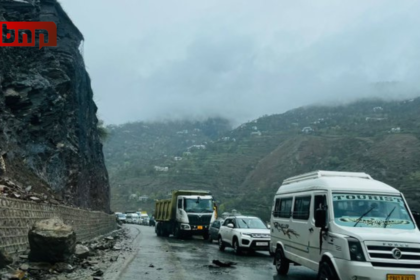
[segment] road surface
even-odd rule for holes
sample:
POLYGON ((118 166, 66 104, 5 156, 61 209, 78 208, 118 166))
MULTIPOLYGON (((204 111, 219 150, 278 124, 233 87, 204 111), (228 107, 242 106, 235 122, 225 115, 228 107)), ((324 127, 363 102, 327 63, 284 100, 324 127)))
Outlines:
POLYGON ((272 258, 266 253, 256 253, 251 255, 245 254, 237 257, 230 248, 226 248, 225 252, 219 252, 217 242, 211 244, 199 237, 187 240, 178 240, 172 237, 165 238, 156 236, 154 232, 154 227, 138 226, 140 230, 139 250, 132 261, 122 272, 119 279, 124 280, 140 279, 145 280, 152 280, 160 279, 164 280, 205 279, 239 279, 265 279, 312 280, 316 280, 316 273, 306 268, 291 266, 289 273, 287 277, 281 277, 277 275, 272 258), (238 264, 233 268, 208 268, 213 260, 228 261, 236 262, 238 264))

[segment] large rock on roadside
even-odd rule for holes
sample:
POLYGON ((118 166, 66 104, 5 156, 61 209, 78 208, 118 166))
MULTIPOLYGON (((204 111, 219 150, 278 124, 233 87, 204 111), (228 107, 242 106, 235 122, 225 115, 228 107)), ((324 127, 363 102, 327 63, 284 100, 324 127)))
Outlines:
POLYGON ((70 260, 75 251, 76 243, 76 235, 71 226, 65 225, 59 218, 54 218, 52 219, 44 220, 37 222, 29 232, 28 236, 30 248, 29 260, 36 262, 51 262, 49 263, 64 262, 70 260))
POLYGON ((1 249, 0 250, 0 269, 4 268, 8 265, 12 264, 13 263, 13 259, 5 252, 1 249))
POLYGON ((75 253, 76 257, 80 259, 84 259, 90 256, 90 252, 89 248, 83 245, 79 244, 76 245, 75 253))

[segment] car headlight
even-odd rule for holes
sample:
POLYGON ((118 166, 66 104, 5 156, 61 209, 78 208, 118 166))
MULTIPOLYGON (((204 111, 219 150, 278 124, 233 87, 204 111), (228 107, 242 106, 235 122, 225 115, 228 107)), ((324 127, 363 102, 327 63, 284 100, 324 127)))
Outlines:
POLYGON ((250 233, 241 233, 241 235, 243 235, 247 236, 252 237, 252 234, 250 233))
POLYGON ((365 262, 366 260, 363 251, 360 241, 354 238, 348 238, 348 243, 351 260, 354 261, 365 262))

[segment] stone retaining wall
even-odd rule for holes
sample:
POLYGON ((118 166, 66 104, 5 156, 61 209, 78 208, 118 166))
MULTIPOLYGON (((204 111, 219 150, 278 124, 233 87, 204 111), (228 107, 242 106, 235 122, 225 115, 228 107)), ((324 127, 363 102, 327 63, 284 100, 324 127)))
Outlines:
POLYGON ((67 224, 72 226, 77 235, 77 240, 81 241, 93 238, 110 232, 116 229, 116 219, 114 215, 110 215, 103 212, 91 211, 73 208, 65 206, 42 203, 4 198, 0 198, 0 248, 10 254, 15 254, 24 252, 29 248, 28 237, 28 232, 35 222, 41 220, 54 217, 59 217, 67 224))

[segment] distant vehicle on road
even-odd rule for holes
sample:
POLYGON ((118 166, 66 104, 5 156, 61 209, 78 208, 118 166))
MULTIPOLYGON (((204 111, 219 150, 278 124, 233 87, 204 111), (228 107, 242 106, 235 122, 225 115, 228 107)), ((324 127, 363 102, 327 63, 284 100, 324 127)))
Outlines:
POLYGON ((126 215, 126 223, 129 224, 133 224, 133 214, 131 213, 127 214, 126 215))
POLYGON ((210 192, 206 191, 182 190, 172 192, 172 199, 160 200, 156 202, 155 217, 157 222, 155 230, 158 236, 168 236, 172 233, 175 238, 180 238, 195 235, 201 235, 206 241, 209 237, 209 229, 210 223, 216 219, 217 213, 213 197, 210 192))
POLYGON ((208 240, 211 244, 215 239, 217 242, 219 233, 220 228, 224 221, 224 219, 220 218, 217 219, 217 220, 213 222, 210 226, 209 233, 209 238, 208 240))
POLYGON ((226 218, 220 228, 218 236, 219 250, 224 251, 226 246, 232 247, 235 253, 239 255, 245 250, 252 251, 269 251, 270 231, 262 220, 259 218, 251 216, 244 216, 231 216, 226 218))
POLYGON ((119 221, 123 223, 126 223, 126 214, 120 213, 116 213, 117 219, 119 221))
POLYGON ((142 225, 150 226, 149 225, 150 219, 147 215, 147 217, 143 217, 142 221, 142 225))
POLYGON ((132 223, 135 224, 140 224, 140 218, 138 214, 131 214, 132 218, 132 223))
POLYGON ((420 279, 419 265, 420 255, 420 231, 402 193, 391 186, 375 180, 367 173, 345 172, 317 171, 286 179, 276 193, 272 210, 270 251, 275 254, 274 263, 279 274, 284 275, 288 273, 290 264, 300 264, 318 272, 319 279, 412 279, 420 279))

